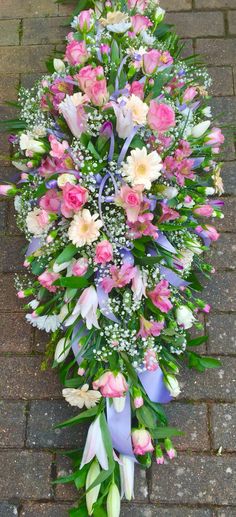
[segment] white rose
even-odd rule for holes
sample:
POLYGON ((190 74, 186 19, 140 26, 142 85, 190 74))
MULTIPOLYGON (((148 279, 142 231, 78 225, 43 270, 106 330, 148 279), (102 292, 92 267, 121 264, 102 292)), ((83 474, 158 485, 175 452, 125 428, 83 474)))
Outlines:
POLYGON ((29 133, 22 133, 20 137, 20 146, 21 150, 25 150, 29 151, 33 153, 44 153, 45 151, 45 147, 43 143, 39 141, 34 139, 29 133))
POLYGON ((76 184, 77 181, 75 176, 72 174, 66 173, 58 176, 57 183, 60 189, 64 187, 66 183, 75 184, 76 184))
POLYGON ((184 327, 184 329, 188 329, 192 327, 195 320, 195 318, 191 310, 186 306, 182 305, 183 306, 179 306, 176 311, 176 316, 178 325, 180 325, 184 327))

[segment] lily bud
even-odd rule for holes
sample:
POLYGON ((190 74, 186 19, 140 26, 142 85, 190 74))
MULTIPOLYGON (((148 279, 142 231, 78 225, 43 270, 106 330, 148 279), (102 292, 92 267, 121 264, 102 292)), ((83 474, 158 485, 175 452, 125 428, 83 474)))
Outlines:
POLYGON ((0 185, 0 195, 7 196, 15 195, 17 191, 17 188, 13 185, 5 184, 7 185, 0 185))
POLYGON ((93 507, 94 503, 96 503, 99 493, 101 485, 99 484, 90 490, 89 489, 89 488, 94 482, 97 478, 100 473, 100 470, 99 463, 95 460, 90 467, 90 468, 87 475, 86 482, 86 503, 89 516, 93 514, 93 507))
POLYGON ((198 124, 192 128, 192 136, 195 138, 199 138, 204 135, 207 130, 210 126, 211 125, 211 121, 209 120, 207 120, 198 124))
POLYGON ((68 355, 70 351, 71 346, 68 342, 67 338, 61 338, 57 344, 54 355, 54 360, 58 363, 60 363, 64 361, 68 355))
POLYGON ((53 65, 56 72, 59 73, 63 73, 65 70, 65 66, 64 62, 60 59, 55 58, 53 61, 53 65))
POLYGON ((113 482, 110 487, 107 499, 107 517, 119 517, 120 515, 120 494, 117 485, 113 482))
POLYGON ((195 322, 195 318, 192 312, 187 306, 183 305, 179 307, 178 307, 176 311, 176 316, 178 325, 179 325, 185 329, 188 329, 192 327, 194 322, 195 322))
POLYGON ((159 464, 164 464, 164 458, 162 449, 160 445, 157 445, 155 450, 156 458, 156 463, 159 464))
POLYGON ((121 462, 120 467, 121 489, 121 497, 125 496, 126 499, 130 501, 130 500, 134 498, 134 462, 129 456, 123 455, 121 453, 120 458, 121 462))
POLYGON ((178 381, 177 380, 174 375, 168 374, 167 374, 164 380, 166 386, 170 393, 173 397, 177 397, 180 393, 181 392, 178 381))
POLYGON ((113 403, 115 410, 117 413, 121 413, 124 409, 125 405, 126 397, 115 397, 117 398, 113 398, 113 403))
POLYGON ((162 22, 164 18, 165 14, 165 10, 159 7, 155 10, 155 19, 158 24, 162 22))

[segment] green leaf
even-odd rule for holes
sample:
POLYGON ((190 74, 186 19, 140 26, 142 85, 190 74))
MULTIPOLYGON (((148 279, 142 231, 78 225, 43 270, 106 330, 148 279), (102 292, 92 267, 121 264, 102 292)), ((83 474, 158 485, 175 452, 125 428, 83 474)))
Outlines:
POLYGON ((71 426, 87 419, 89 419, 97 415, 98 409, 97 405, 96 407, 92 408, 89 409, 84 411, 77 416, 74 417, 68 420, 54 426, 55 429, 60 428, 71 426))
POLYGON ((93 511, 93 516, 96 517, 107 517, 107 512, 100 506, 98 507, 94 506, 93 511))
POLYGON ((113 449, 111 437, 107 423, 104 413, 104 411, 100 416, 100 425, 102 433, 104 443, 108 457, 109 461, 109 463, 113 464, 114 463, 113 454, 113 449))
POLYGON ((116 64, 119 65, 120 63, 120 57, 119 48, 118 44, 114 38, 111 45, 111 62, 116 64))
MULTIPOLYGON (((154 82, 153 88, 152 91, 152 98, 156 98, 161 93, 163 86, 167 83, 170 76, 170 72, 169 74, 168 71, 164 71, 166 72, 159 73, 154 82)), ((171 68, 173 67, 169 67, 169 71, 171 68)))
POLYGON ((87 509, 86 504, 81 504, 79 508, 75 508, 69 509, 69 517, 88 517, 88 513, 87 509))
POLYGON ((202 336, 201 336, 197 338, 191 339, 187 341, 187 346, 192 347, 200 346, 201 345, 208 340, 208 336, 206 335, 202 336))
POLYGON ((23 130, 27 128, 27 124, 24 120, 10 119, 8 120, 6 120, 0 121, 0 131, 7 131, 5 132, 23 130))
POLYGON ((162 439, 169 438, 176 436, 181 436, 185 434, 181 431, 175 428, 167 427, 161 427, 151 432, 154 438, 158 439, 162 439))
POLYGON ((77 475, 74 481, 75 484, 77 489, 78 490, 82 489, 85 485, 88 470, 88 466, 86 464, 85 468, 80 469, 82 470, 77 471, 77 475))
POLYGON ((200 360, 202 366, 207 369, 216 368, 220 367, 221 365, 221 361, 217 359, 209 357, 201 357, 200 360))
POLYGON ((157 425, 156 421, 156 417, 152 410, 147 407, 148 406, 143 405, 143 406, 136 410, 136 415, 140 423, 146 427, 150 429, 156 429, 156 425, 157 425))
POLYGON ((60 265, 61 264, 69 261, 73 258, 77 251, 77 247, 76 246, 72 244, 68 244, 59 256, 57 257, 56 262, 56 263, 60 265))
POLYGON ((191 288, 199 292, 203 291, 203 287, 197 277, 195 273, 193 272, 192 271, 188 277, 188 282, 192 283, 191 284, 191 288))
POLYGON ((52 284, 57 286, 64 287, 76 288, 78 289, 87 287, 89 284, 88 280, 86 278, 82 277, 62 277, 58 279, 52 284))
POLYGON ((145 399, 147 403, 156 413, 159 419, 162 423, 166 424, 168 423, 167 420, 165 413, 161 404, 155 403, 150 400, 149 397, 145 397, 145 399))
POLYGON ((96 160, 100 160, 101 158, 101 157, 95 148, 91 141, 90 141, 87 147, 88 150, 96 160))

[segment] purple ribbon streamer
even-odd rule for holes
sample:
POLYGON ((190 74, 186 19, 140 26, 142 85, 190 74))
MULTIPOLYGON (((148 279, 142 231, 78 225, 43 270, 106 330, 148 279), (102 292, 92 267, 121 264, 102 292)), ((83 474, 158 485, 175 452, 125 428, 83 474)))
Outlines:
POLYGON ((125 64, 127 60, 127 56, 125 56, 122 60, 119 66, 117 76, 115 82, 115 90, 118 90, 119 88, 119 81, 120 75, 122 71, 123 67, 125 64))
POLYGON ((136 463, 137 461, 133 453, 132 443, 131 438, 131 415, 130 396, 128 392, 126 395, 125 406, 123 411, 118 413, 116 411, 113 404, 110 404, 110 400, 108 398, 106 407, 108 427, 110 432, 113 446, 119 453, 130 456, 136 463))
POLYGON ((126 140, 123 146, 118 159, 118 165, 122 165, 121 164, 123 161, 129 148, 131 142, 136 134, 138 130, 141 126, 140 125, 136 125, 132 130, 129 136, 126 140))
POLYGON ((172 399, 168 389, 166 387, 163 380, 163 373, 160 367, 156 371, 146 371, 139 374, 138 375, 141 382, 149 398, 152 402, 165 404, 169 403, 172 399))
POLYGON ((26 252, 26 257, 31 255, 40 248, 42 243, 41 238, 35 237, 34 236, 31 241, 26 252))
POLYGON ((120 250, 120 254, 122 258, 122 262, 125 263, 129 263, 131 265, 135 264, 134 263, 134 259, 133 255, 130 250, 127 249, 127 248, 123 248, 120 250))
POLYGON ((114 131, 112 130, 111 136, 110 139, 110 147, 108 157, 108 162, 112 161, 114 153, 115 145, 114 131))
POLYGON ((99 281, 101 277, 102 269, 102 267, 100 267, 96 274, 96 287, 98 299, 98 303, 102 314, 108 319, 116 323, 120 323, 120 322, 116 317, 112 311, 111 312, 109 301, 109 297, 108 295, 103 288, 100 282, 99 281))
POLYGON ((190 283, 184 280, 178 275, 170 269, 164 266, 160 266, 160 274, 165 276, 165 277, 171 285, 172 285, 177 288, 190 285, 190 283))
POLYGON ((158 236, 156 240, 157 244, 159 245, 168 251, 175 254, 177 253, 177 251, 172 245, 163 233, 159 230, 158 231, 158 236))

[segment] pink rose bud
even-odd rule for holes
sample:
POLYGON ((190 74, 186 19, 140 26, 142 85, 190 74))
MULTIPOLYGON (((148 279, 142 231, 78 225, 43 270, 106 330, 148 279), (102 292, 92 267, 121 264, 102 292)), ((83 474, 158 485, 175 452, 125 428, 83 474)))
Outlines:
POLYGON ((211 310, 211 306, 208 304, 206 304, 204 308, 203 307, 203 311, 206 313, 209 313, 211 310))
POLYGON ((57 273, 46 271, 45 272, 41 274, 38 278, 38 280, 42 286, 48 290, 49 291, 54 293, 57 289, 57 286, 54 286, 53 284, 59 277, 60 279, 60 275, 57 273))
POLYGON ((10 194, 10 192, 14 190, 14 186, 10 185, 0 185, 0 195, 2 195, 6 196, 10 194))
POLYGON ((166 451, 168 456, 170 459, 174 459, 177 455, 176 450, 175 450, 171 441, 169 438, 166 438, 164 442, 166 451))
POLYGON ((111 50, 110 46, 106 44, 101 44, 100 49, 101 53, 104 54, 109 55, 111 50))
POLYGON ((196 208, 192 211, 199 216, 211 217, 214 211, 213 207, 210 205, 203 205, 196 208))
POLYGON ((21 299, 25 298, 25 295, 23 290, 19 290, 21 291, 18 291, 17 296, 20 300, 21 299))
POLYGON ((78 370, 78 372, 77 372, 79 376, 83 376, 85 372, 85 369, 80 367, 78 370))
POLYGON ((30 262, 26 259, 23 264, 24 267, 28 268, 30 266, 30 262))
POLYGON ((88 268, 88 259, 84 257, 81 257, 72 267, 72 274, 79 277, 84 275, 87 272, 88 268))
POLYGON ((154 448, 152 444, 151 436, 149 432, 147 430, 143 429, 137 429, 132 432, 132 438, 133 448, 134 454, 139 455, 144 455, 149 452, 153 452, 154 448))
POLYGON ((164 464, 164 458, 162 449, 160 445, 157 445, 155 450, 156 456, 156 463, 159 464, 164 464))
POLYGON ((137 397, 135 397, 134 400, 134 405, 136 409, 137 409, 143 406, 144 402, 143 397, 141 396, 137 397))
POLYGON ((128 385, 122 373, 116 374, 110 371, 106 371, 100 378, 93 382, 93 389, 98 390, 99 388, 103 397, 113 398, 120 397, 124 397, 128 389, 128 385))
POLYGON ((96 251, 95 262, 97 263, 104 264, 111 261, 113 258, 113 249, 111 244, 108 240, 104 240, 99 243, 98 243, 96 247, 96 251))
POLYGON ((88 32, 91 28, 93 20, 93 16, 94 12, 92 9, 88 9, 90 10, 85 10, 81 11, 78 17, 79 27, 82 32, 88 32))

